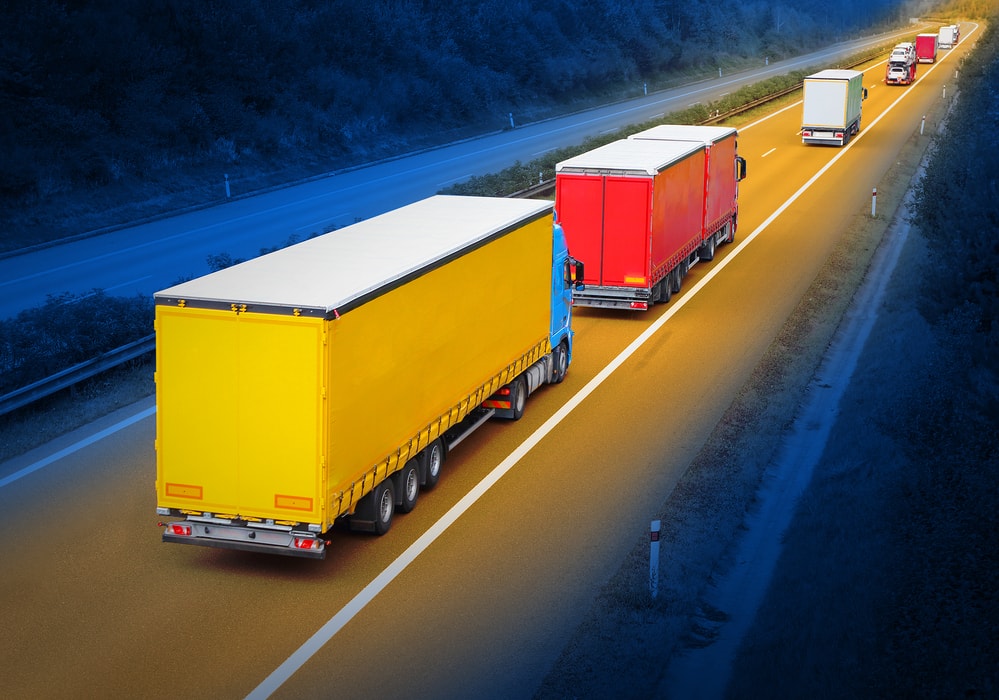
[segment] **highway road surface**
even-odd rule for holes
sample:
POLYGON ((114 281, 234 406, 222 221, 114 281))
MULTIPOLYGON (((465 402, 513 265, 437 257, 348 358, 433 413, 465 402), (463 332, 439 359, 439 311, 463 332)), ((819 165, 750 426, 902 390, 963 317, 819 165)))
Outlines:
POLYGON ((0 256, 0 318, 10 318, 21 310, 45 304, 47 296, 64 293, 85 294, 97 288, 116 296, 149 295, 174 283, 210 272, 206 258, 223 253, 242 260, 260 255, 260 251, 319 234, 421 199, 470 176, 500 171, 518 161, 529 162, 549 150, 582 143, 588 136, 618 130, 700 102, 711 102, 745 84, 788 71, 827 64, 871 46, 891 41, 894 35, 880 35, 843 44, 753 70, 495 134, 285 188, 94 237, 17 256, 0 256))
POLYGON ((436 489, 423 495, 413 513, 398 516, 386 537, 336 531, 327 559, 319 562, 161 543, 155 512, 152 400, 145 401, 0 466, 0 656, 6 697, 530 698, 585 614, 594 597, 644 531, 825 262, 843 229, 870 208, 871 194, 908 138, 917 138, 925 107, 940 99, 970 38, 907 87, 884 87, 882 62, 867 70, 863 131, 844 149, 802 146, 798 132, 800 103, 740 129, 740 152, 749 162, 749 178, 742 183, 740 229, 735 244, 723 246, 714 262, 695 265, 674 301, 641 314, 577 309, 576 357, 565 382, 537 392, 519 423, 493 421, 455 450, 436 489))

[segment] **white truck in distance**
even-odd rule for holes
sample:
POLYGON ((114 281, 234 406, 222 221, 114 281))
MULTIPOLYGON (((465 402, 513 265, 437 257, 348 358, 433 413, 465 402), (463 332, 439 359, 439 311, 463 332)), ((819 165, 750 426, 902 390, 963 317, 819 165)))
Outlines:
POLYGON ((862 113, 862 103, 867 97, 867 89, 863 87, 863 73, 855 70, 828 69, 806 77, 803 85, 802 142, 806 144, 829 144, 839 146, 844 145, 852 135, 859 133, 862 113))
POLYGON ((938 33, 939 43, 939 48, 950 49, 959 42, 959 30, 958 25, 950 25, 941 27, 938 33))

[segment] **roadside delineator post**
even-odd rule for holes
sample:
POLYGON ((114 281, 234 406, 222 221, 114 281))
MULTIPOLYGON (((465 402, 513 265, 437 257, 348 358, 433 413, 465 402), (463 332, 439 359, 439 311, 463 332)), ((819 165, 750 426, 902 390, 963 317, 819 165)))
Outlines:
POLYGON ((923 135, 924 131, 925 123, 926 118, 924 114, 921 121, 920 130, 920 135, 923 135))
POLYGON ((874 218, 876 217, 876 205, 877 189, 873 187, 872 194, 871 217, 874 218))
POLYGON ((659 544, 661 525, 661 520, 655 520, 651 522, 650 539, 650 565, 649 576, 650 594, 653 599, 657 598, 658 590, 659 554, 659 544))

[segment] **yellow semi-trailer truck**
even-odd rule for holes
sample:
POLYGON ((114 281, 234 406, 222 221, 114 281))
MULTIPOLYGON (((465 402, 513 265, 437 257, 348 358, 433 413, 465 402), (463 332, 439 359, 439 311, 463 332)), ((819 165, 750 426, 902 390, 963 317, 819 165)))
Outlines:
POLYGON ((334 522, 345 517, 353 528, 385 533, 396 510, 411 511, 421 490, 434 486, 450 449, 491 417, 520 418, 527 396, 542 385, 561 382, 573 357, 572 298, 577 262, 570 257, 561 228, 554 222, 552 202, 478 197, 435 196, 343 229, 156 293, 157 512, 165 517, 163 541, 323 559, 334 522))

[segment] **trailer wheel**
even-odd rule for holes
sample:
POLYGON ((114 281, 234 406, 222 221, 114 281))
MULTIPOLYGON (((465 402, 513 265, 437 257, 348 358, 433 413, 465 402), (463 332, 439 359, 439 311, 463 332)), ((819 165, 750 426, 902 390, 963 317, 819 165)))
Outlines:
POLYGON ((683 272, 681 269, 682 264, 678 266, 670 273, 672 277, 671 288, 672 294, 676 294, 680 292, 682 283, 683 272))
POLYGON ((730 244, 734 243, 735 237, 736 220, 734 216, 733 218, 727 225, 727 236, 724 241, 725 243, 730 244))
POLYGON ((568 351, 565 342, 561 342, 553 351, 553 374, 550 383, 557 384, 562 382, 567 374, 568 364, 568 351))
POLYGON ((394 485, 392 479, 386 479, 377 486, 370 495, 372 499, 374 522, 374 532, 378 535, 383 535, 390 529, 395 507, 394 485))
POLYGON ((512 420, 519 420, 523 415, 526 404, 527 396, 527 390, 526 383, 523 377, 519 377, 510 384, 511 392, 511 398, 512 420))
POLYGON ((433 487, 438 483, 444 458, 443 448, 439 440, 436 440, 424 450, 422 454, 423 464, 423 486, 428 489, 433 487))
POLYGON ((711 261, 715 258, 716 242, 715 236, 713 233, 703 245, 701 249, 704 253, 700 257, 701 260, 706 261, 711 261))
POLYGON ((670 302, 673 292, 673 273, 671 270, 656 286, 656 291, 654 295, 656 301, 664 304, 670 302))
POLYGON ((401 512, 408 513, 412 511, 415 507, 419 493, 420 479, 418 465, 415 460, 409 460, 400 471, 393 476, 395 488, 399 497, 398 507, 401 512))

